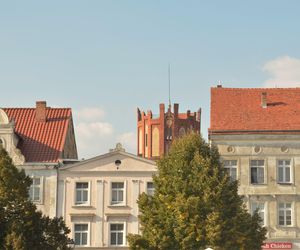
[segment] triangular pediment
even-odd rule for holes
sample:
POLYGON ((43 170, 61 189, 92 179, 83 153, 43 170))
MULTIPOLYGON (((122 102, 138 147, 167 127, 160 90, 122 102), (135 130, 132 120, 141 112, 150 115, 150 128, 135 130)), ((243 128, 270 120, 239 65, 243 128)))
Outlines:
POLYGON ((120 151, 115 151, 103 155, 97 156, 93 158, 81 161, 81 162, 64 166, 59 170, 63 171, 74 172, 133 172, 155 172, 157 168, 156 167, 156 163, 153 161, 124 152, 120 151))

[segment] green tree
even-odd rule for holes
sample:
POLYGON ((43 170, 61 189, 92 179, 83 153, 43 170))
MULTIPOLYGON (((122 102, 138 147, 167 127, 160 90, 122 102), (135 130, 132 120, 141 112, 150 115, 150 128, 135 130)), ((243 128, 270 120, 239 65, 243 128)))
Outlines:
POLYGON ((248 213, 243 203, 242 197, 237 194, 238 183, 231 181, 221 164, 217 149, 210 146, 196 134, 192 133, 174 142, 168 155, 158 161, 158 174, 154 177, 155 193, 152 197, 144 193, 139 198, 138 203, 141 214, 140 216, 142 235, 129 235, 128 240, 132 250, 142 250, 147 249, 156 250, 173 249, 171 250, 184 249, 189 250, 204 249, 209 246, 215 250, 260 250, 265 239, 266 229, 260 225, 260 219, 257 213, 253 216, 248 213))
POLYGON ((69 239, 67 235, 70 231, 66 226, 62 218, 51 218, 44 216, 40 212, 36 210, 36 206, 30 201, 28 192, 31 184, 31 179, 25 174, 24 170, 18 170, 13 164, 11 159, 4 149, 0 149, 0 249, 15 250, 25 250, 29 249, 34 250, 52 250, 59 249, 64 250, 68 249, 67 244, 69 239))

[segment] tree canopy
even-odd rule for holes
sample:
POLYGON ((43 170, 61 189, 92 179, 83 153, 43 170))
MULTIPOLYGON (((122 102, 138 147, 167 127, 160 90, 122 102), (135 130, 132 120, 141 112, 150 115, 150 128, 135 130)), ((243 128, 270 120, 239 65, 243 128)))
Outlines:
POLYGON ((138 203, 140 211, 141 235, 129 235, 128 239, 131 249, 136 250, 148 249, 152 250, 183 249, 190 250, 203 249, 210 247, 215 250, 260 250, 265 239, 266 229, 261 226, 261 220, 257 213, 252 216, 248 213, 242 199, 238 194, 238 181, 231 181, 224 170, 217 149, 208 145, 199 135, 192 133, 173 142, 170 153, 158 161, 158 174, 153 177, 155 192, 152 197, 144 193, 139 197, 138 203))
POLYGON ((11 159, 5 150, 0 148, 0 249, 11 250, 42 250, 57 250, 55 249, 64 250, 69 249, 67 245, 69 239, 67 235, 70 231, 66 226, 62 218, 50 218, 42 215, 41 212, 37 211, 36 207, 29 199, 29 190, 31 183, 31 179, 25 174, 24 170, 18 170, 13 164, 11 159))

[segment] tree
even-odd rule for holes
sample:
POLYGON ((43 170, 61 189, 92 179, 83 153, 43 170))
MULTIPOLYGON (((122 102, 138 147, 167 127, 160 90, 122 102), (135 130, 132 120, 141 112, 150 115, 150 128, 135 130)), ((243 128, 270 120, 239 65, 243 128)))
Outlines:
POLYGON ((192 133, 174 142, 168 155, 158 161, 158 174, 153 177, 155 189, 154 195, 150 196, 144 193, 139 198, 138 203, 141 214, 140 218, 142 235, 129 235, 128 240, 132 250, 141 250, 145 249, 158 250, 170 249, 174 250, 181 249, 191 250, 198 249, 204 249, 209 246, 215 250, 244 250, 249 249, 253 250, 260 249, 265 239, 266 229, 261 226, 261 221, 257 213, 252 216, 247 212, 242 199, 237 193, 238 187, 237 181, 231 181, 229 177, 225 172, 220 161, 218 152, 215 147, 211 147, 197 135, 192 133))
POLYGON ((44 216, 40 212, 36 210, 36 206, 29 200, 29 190, 31 183, 31 179, 25 174, 24 170, 18 170, 13 164, 11 159, 4 149, 0 149, 0 249, 15 250, 25 250, 29 249, 34 250, 52 250, 57 249, 64 250, 69 249, 67 243, 69 239, 67 235, 70 231, 66 226, 62 218, 56 218, 52 219, 48 217, 44 216))

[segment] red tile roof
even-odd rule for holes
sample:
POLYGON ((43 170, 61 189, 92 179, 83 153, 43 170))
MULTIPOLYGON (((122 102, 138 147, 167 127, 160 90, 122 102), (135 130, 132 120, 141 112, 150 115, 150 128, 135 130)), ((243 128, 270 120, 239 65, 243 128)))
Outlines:
POLYGON ((243 132, 283 132, 296 131, 300 132, 300 88, 254 88, 250 89, 234 88, 226 88, 219 87, 215 88, 211 88, 211 103, 210 124, 209 133, 234 133, 238 131, 243 132), (263 91, 266 93, 267 107, 263 108, 261 104, 262 96, 263 91))
POLYGON ((47 122, 36 122, 36 108, 3 108, 10 120, 15 120, 15 132, 21 139, 19 142, 18 147, 24 156, 26 162, 58 162, 64 147, 65 141, 70 120, 72 114, 70 108, 51 108, 47 107, 46 112, 47 122))

